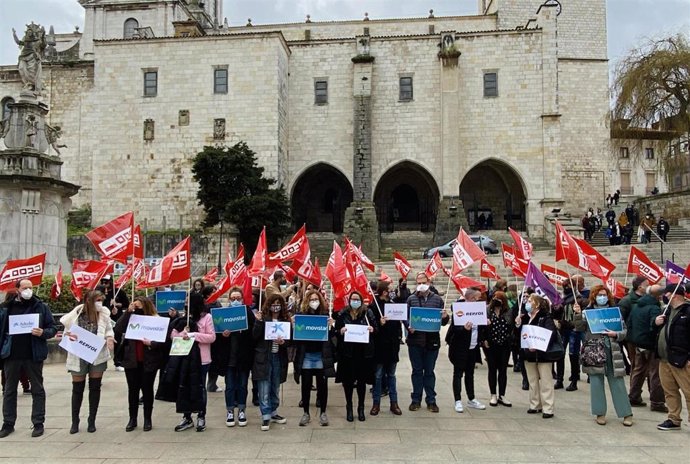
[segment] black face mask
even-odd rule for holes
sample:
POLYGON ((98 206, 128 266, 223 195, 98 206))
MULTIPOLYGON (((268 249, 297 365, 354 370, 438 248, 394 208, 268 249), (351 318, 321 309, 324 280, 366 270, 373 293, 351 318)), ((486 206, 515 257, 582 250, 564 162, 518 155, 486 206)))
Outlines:
POLYGON ((664 295, 662 298, 663 303, 667 305, 668 305, 670 300, 669 299, 668 297, 664 295))

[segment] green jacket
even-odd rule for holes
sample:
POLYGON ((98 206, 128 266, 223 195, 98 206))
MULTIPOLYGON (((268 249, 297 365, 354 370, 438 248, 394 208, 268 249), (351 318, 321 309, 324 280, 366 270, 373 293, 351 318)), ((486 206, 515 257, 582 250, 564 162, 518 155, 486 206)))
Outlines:
POLYGON ((627 340, 631 342, 639 348, 650 350, 655 348, 656 341, 655 318, 661 314, 661 310, 659 301, 651 295, 644 295, 639 299, 637 303, 633 308, 628 318, 627 333, 627 340))
POLYGON ((623 320, 627 325, 629 316, 633 308, 637 305, 639 300, 641 297, 635 293, 635 291, 631 289, 629 293, 619 301, 619 306, 623 320))

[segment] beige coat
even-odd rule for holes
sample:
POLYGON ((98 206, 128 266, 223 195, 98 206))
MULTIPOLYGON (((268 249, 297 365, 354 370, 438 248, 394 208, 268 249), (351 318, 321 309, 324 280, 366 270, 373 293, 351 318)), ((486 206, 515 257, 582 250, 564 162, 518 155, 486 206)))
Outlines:
MULTIPOLYGON (((106 308, 102 308, 99 313, 98 326, 97 335, 105 338, 114 337, 114 334, 110 317, 110 311, 106 308)), ((65 326, 65 332, 68 332, 72 325, 75 324, 83 308, 83 305, 79 305, 70 312, 62 316, 60 322, 65 326)), ((68 352, 66 364, 68 371, 80 371, 80 358, 68 352)), ((95 360, 94 366, 108 361, 111 356, 106 344, 95 360)))

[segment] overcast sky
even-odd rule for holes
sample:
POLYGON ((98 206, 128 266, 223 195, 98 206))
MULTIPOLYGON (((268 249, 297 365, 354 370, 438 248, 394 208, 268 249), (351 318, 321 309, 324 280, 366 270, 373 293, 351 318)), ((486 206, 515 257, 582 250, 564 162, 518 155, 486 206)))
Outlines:
MULTIPOLYGON (((432 7, 436 16, 477 13, 477 0, 224 0, 224 14, 232 25, 243 25, 250 16, 254 24, 303 21, 308 13, 314 20, 361 19, 366 11, 371 18, 426 16, 432 7)), ((608 9, 607 13, 609 57, 613 64, 620 57, 646 37, 652 37, 682 32, 690 36, 690 0, 607 0, 608 9)), ((14 64, 17 58, 17 48, 12 39, 11 32, 13 27, 20 33, 26 24, 32 21, 48 26, 52 24, 57 32, 72 32, 76 25, 83 29, 83 9, 76 0, 0 0, 0 64, 14 64)), ((563 0, 565 4, 580 0, 563 0)))

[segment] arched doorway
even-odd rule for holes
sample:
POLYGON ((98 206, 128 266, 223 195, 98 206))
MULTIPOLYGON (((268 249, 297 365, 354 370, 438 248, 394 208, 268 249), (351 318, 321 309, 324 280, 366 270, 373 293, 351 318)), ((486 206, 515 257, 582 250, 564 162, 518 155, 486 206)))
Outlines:
POLYGON ((333 167, 324 163, 319 163, 309 168, 300 175, 294 185, 291 200, 291 206, 293 225, 297 228, 306 223, 308 232, 327 232, 342 233, 345 209, 349 206, 353 199, 353 191, 349 181, 340 171, 333 167))
POLYGON ((439 192, 435 181, 431 174, 418 164, 406 161, 391 167, 378 181, 374 195, 380 231, 385 232, 406 231, 416 231, 429 232, 434 230, 439 199, 439 192))
POLYGON ((516 171, 507 164, 499 160, 487 160, 472 168, 464 177, 460 185, 459 195, 464 207, 471 230, 488 229, 506 230, 508 226, 518 230, 525 230, 526 224, 525 206, 526 196, 522 181, 516 171))

